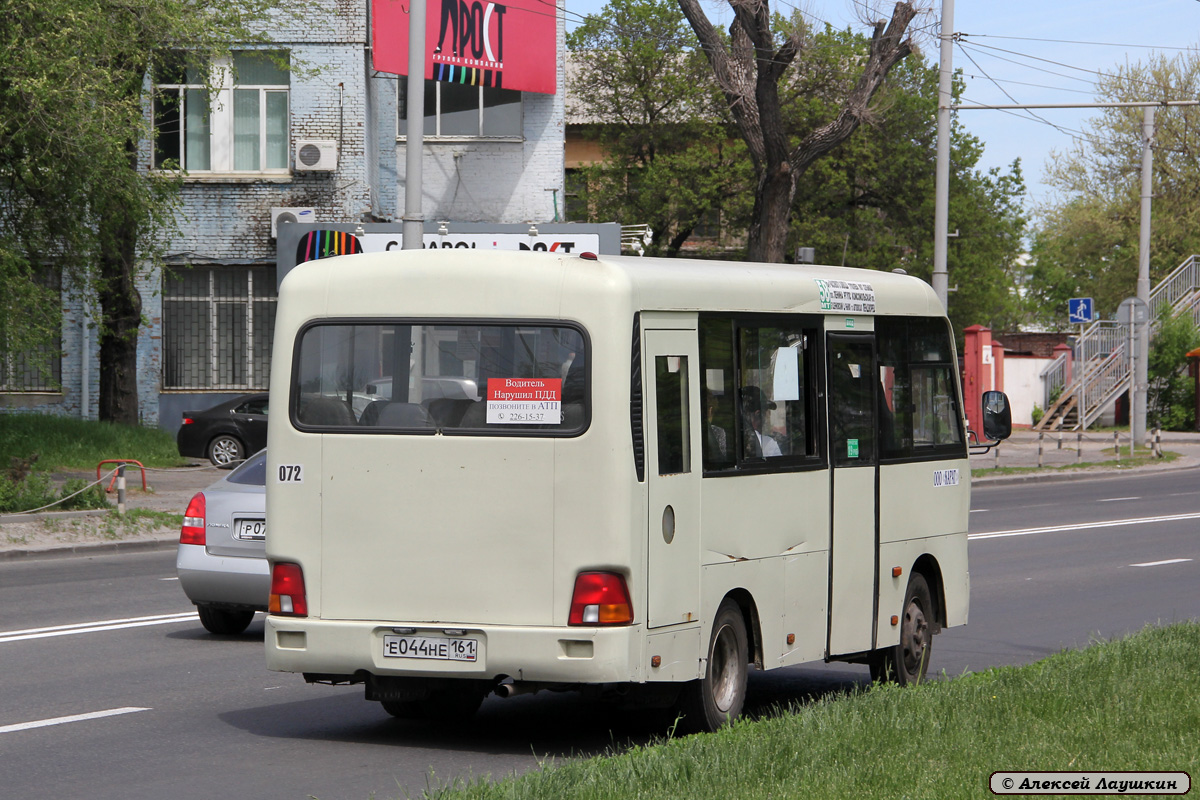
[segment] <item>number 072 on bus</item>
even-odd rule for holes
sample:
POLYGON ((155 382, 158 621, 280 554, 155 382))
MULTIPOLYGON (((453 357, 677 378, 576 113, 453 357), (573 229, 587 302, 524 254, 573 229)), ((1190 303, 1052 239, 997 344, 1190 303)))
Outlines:
MULTIPOLYGON (((749 671, 823 660, 862 663, 878 678, 915 683, 928 669, 933 634, 968 621, 968 444, 952 328, 929 285, 908 275, 839 268, 597 256, 445 250, 356 255, 302 263, 281 282, 270 393, 284 413, 270 415, 267 551, 273 577, 265 640, 268 666, 322 684, 364 684, 366 697, 396 716, 444 719, 472 714, 489 693, 504 697, 546 689, 586 689, 675 708, 687 730, 712 730, 740 715, 749 671)), ((1010 429, 1006 397, 985 396, 984 437, 1002 439, 1010 429)))

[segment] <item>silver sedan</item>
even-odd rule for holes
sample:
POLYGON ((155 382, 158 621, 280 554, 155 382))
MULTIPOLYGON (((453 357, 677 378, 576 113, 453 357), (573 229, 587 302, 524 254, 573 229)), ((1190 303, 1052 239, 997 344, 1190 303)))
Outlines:
POLYGON ((270 575, 265 553, 266 518, 265 507, 266 450, 262 450, 204 490, 193 497, 186 510, 177 555, 177 571, 184 593, 196 605, 202 625, 213 634, 239 634, 248 627, 256 611, 266 611, 270 588, 270 575))

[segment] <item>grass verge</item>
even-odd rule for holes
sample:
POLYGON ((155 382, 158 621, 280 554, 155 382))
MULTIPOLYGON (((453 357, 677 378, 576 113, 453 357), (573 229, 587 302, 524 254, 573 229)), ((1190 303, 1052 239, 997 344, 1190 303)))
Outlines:
POLYGON ((39 457, 31 466, 34 471, 73 470, 94 470, 100 461, 115 458, 134 459, 149 467, 172 467, 190 463, 179 455, 174 439, 167 433, 159 429, 82 420, 39 414, 10 414, 0 414, 0 468, 7 469, 14 458, 26 460, 35 454, 39 457))
POLYGON ((426 790, 424 796, 441 800, 586 800, 686 798, 753 800, 772 798, 989 798, 988 776, 997 770, 1145 770, 1197 772, 1200 761, 1200 694, 1193 689, 1200 670, 1200 623, 1192 622, 1148 629, 1127 638, 1059 654, 1028 666, 999 668, 905 690, 883 685, 854 695, 821 700, 766 720, 741 722, 719 733, 668 740, 610 756, 563 763, 495 782, 484 779, 426 790))

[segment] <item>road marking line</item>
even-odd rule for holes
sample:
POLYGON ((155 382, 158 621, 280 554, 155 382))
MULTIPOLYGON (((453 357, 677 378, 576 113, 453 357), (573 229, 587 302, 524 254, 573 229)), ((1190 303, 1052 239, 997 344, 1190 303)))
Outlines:
POLYGON ((196 612, 182 613, 102 621, 4 632, 0 632, 0 644, 25 640, 131 628, 174 623, 196 619, 196 612))
POLYGON ((1120 497, 1118 498, 1108 498, 1099 500, 1098 502, 1116 502, 1121 501, 1138 500, 1142 497, 1120 497))
POLYGON ((0 726, 0 734, 20 731, 50 726, 97 719, 151 710, 150 708, 136 707, 124 707, 109 710, 22 723, 4 726, 0 726))
POLYGON ((1171 559, 1153 562, 1139 563, 1128 565, 1134 567, 1150 567, 1182 563, 1190 562, 1194 559, 1188 558, 1177 558, 1175 559, 1171 559))
POLYGON ((1101 528, 1200 519, 1200 513, 1193 513, 1155 517, 1150 517, 1053 526, 981 533, 969 534, 968 539, 985 539, 1032 535, 1046 533, 1084 530, 1096 528, 1101 528))

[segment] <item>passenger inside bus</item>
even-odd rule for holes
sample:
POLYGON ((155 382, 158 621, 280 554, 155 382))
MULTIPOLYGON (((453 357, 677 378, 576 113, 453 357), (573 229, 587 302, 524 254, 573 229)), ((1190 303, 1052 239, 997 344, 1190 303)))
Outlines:
POLYGON ((777 404, 768 399, 762 389, 756 386, 750 385, 741 388, 740 395, 743 424, 743 452, 747 458, 764 458, 777 457, 782 455, 779 445, 770 435, 763 432, 763 418, 766 411, 775 409, 777 404))

